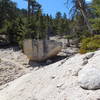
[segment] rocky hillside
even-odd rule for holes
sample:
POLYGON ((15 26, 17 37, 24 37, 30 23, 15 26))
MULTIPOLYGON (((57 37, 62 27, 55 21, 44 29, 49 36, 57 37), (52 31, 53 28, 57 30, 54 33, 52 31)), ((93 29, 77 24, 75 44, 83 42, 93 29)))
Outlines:
POLYGON ((31 72, 26 74, 19 78, 11 82, 1 86, 0 95, 0 100, 100 100, 100 51, 95 51, 97 52, 85 54, 83 55, 77 54, 74 56, 68 59, 64 59, 55 63, 38 68, 34 68, 31 72))

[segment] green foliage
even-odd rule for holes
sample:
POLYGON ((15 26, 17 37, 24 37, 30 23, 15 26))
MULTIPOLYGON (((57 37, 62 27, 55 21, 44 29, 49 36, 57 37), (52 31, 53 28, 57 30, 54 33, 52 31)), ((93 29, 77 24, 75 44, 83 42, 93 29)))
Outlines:
POLYGON ((92 5, 91 3, 91 8, 92 10, 91 11, 93 16, 94 17, 90 18, 90 23, 91 21, 93 29, 96 33, 99 32, 100 34, 100 0, 93 0, 92 5))
POLYGON ((72 35, 67 35, 66 34, 65 39, 73 39, 75 37, 72 35))
MULTIPOLYGON (((0 0, 0 34, 6 35, 6 42, 13 44, 18 44, 22 48, 23 40, 27 38, 38 39, 48 39, 50 35, 51 36, 55 35, 64 36, 69 40, 70 39, 75 39, 79 40, 78 43, 82 40, 81 39, 85 38, 87 39, 82 41, 82 43, 81 52, 85 52, 95 50, 97 47, 98 49, 98 41, 95 40, 94 37, 90 38, 86 38, 91 36, 86 25, 86 23, 83 16, 82 15, 77 4, 77 2, 74 2, 74 7, 76 12, 73 11, 74 15, 74 19, 68 19, 66 14, 62 15, 61 12, 57 12, 55 18, 52 18, 52 16, 46 15, 42 13, 41 6, 36 0, 30 0, 29 7, 30 5, 30 9, 27 10, 29 11, 28 13, 26 9, 21 9, 17 8, 16 3, 10 0, 0 0), (93 39, 93 44, 91 40, 91 39, 93 39), (88 46, 86 45, 87 43, 88 45, 88 46), (85 47, 86 49, 86 50, 84 49, 85 47), (27 16, 28 15, 30 16, 27 16)), ((93 16, 90 16, 88 12, 89 10, 87 6, 83 5, 83 7, 89 16, 88 18, 91 23, 92 27, 95 32, 100 33, 100 1, 98 0, 93 0, 93 1, 90 5, 90 9, 93 14, 93 16), (85 7, 87 8, 84 8, 85 7)), ((28 1, 29 1, 29 0, 25 0, 28 1)), ((76 0, 71 0, 74 1, 76 0)))
POLYGON ((80 53, 83 53, 81 54, 88 52, 94 51, 98 49, 99 47, 100 49, 100 35, 95 35, 95 36, 83 39, 81 44, 80 53))
POLYGON ((93 12, 95 15, 100 17, 100 0, 93 0, 92 3, 92 5, 91 5, 93 9, 93 12))
POLYGON ((69 20, 67 18, 66 14, 64 13, 63 17, 62 14, 59 12, 57 12, 56 15, 56 17, 53 21, 53 30, 55 33, 53 34, 57 35, 61 35, 60 36, 66 35, 70 33, 69 24, 69 20))
POLYGON ((92 24, 93 29, 96 30, 100 30, 100 18, 95 18, 90 20, 92 24))

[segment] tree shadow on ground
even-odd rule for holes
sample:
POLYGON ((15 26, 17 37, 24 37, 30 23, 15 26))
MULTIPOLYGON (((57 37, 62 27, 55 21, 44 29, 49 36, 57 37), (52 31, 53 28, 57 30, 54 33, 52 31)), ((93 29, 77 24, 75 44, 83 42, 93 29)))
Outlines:
POLYGON ((0 43, 0 49, 13 49, 13 51, 19 51, 20 49, 18 45, 16 44, 12 44, 4 43, 0 43))

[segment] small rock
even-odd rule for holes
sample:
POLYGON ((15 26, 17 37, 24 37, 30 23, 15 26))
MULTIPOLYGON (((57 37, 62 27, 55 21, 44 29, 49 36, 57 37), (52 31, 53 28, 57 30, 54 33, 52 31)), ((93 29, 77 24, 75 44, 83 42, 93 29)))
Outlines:
MULTIPOLYGON (((39 68, 40 67, 35 67, 34 69, 36 72, 39 68)), ((30 69, 31 70, 34 68, 30 69)))
POLYGON ((28 66, 24 66, 27 68, 32 67, 30 65, 26 65, 28 66))
POLYGON ((24 62, 23 65, 28 65, 28 64, 24 62))
POLYGON ((76 70, 72 76, 78 76, 79 71, 83 68, 79 68, 77 71, 76 70))
POLYGON ((61 88, 64 84, 63 82, 62 84, 58 84, 57 87, 57 88, 61 88))
POLYGON ((83 67, 85 65, 89 62, 87 61, 89 60, 85 59, 82 64, 83 67))
POLYGON ((85 58, 82 59, 84 60, 89 59, 93 57, 95 53, 90 53, 92 54, 88 54, 85 58))
POLYGON ((94 67, 89 67, 87 66, 81 70, 78 75, 78 78, 80 86, 85 89, 91 90, 100 89, 100 70, 94 67))
POLYGON ((48 64, 52 63, 52 61, 48 59, 46 62, 48 64))
POLYGON ((55 79, 55 76, 51 76, 51 79, 55 79))

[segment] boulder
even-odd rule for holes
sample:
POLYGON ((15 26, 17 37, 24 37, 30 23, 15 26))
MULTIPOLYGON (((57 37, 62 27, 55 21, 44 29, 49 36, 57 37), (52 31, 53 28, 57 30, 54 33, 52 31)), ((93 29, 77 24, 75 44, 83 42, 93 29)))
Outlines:
POLYGON ((24 52, 30 60, 35 61, 42 61, 54 56, 55 56, 60 52, 62 48, 62 44, 59 42, 58 42, 51 40, 37 40, 28 39, 24 40, 23 46, 24 52))
POLYGON ((87 66, 81 70, 78 74, 78 80, 81 87, 85 89, 92 90, 100 89, 100 69, 98 69, 95 67, 89 67, 87 66))

